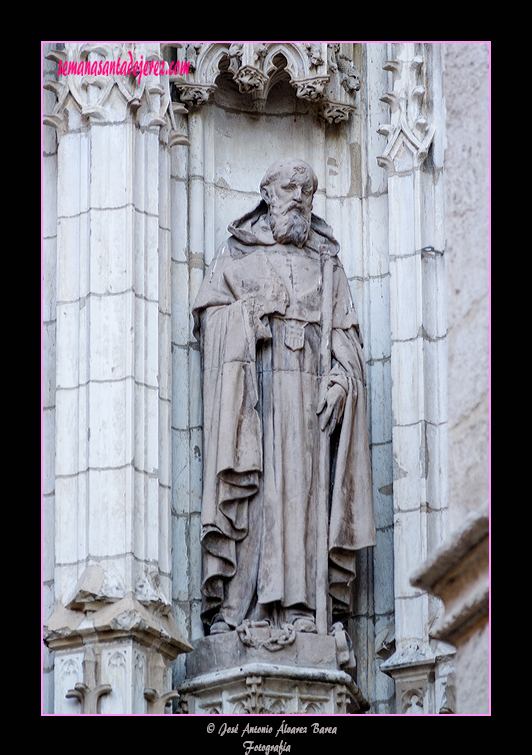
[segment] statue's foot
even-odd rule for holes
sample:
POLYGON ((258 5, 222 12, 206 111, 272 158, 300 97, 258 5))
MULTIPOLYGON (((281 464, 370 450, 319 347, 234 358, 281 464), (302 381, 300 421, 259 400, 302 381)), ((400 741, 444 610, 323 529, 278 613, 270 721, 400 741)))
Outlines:
POLYGON ((223 620, 217 620, 211 625, 210 632, 211 635, 216 634, 230 632, 232 628, 223 620))
POLYGON ((296 632, 317 633, 316 625, 314 620, 310 618, 298 618, 291 622, 296 632))

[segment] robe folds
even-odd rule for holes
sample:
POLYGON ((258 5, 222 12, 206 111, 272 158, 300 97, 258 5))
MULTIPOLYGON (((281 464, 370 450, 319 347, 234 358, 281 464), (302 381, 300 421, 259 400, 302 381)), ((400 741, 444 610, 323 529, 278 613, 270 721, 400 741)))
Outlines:
POLYGON ((257 607, 275 603, 284 607, 301 606, 313 612, 316 605, 316 546, 318 491, 319 401, 327 387, 339 383, 345 392, 345 407, 333 444, 328 542, 330 594, 340 610, 349 611, 355 567, 355 551, 376 544, 366 420, 366 375, 358 324, 345 272, 337 256, 338 245, 324 221, 313 215, 310 236, 304 248, 276 243, 264 218, 267 207, 262 202, 255 210, 229 226, 230 238, 222 244, 206 274, 194 305, 195 333, 202 351, 204 419, 202 526, 203 566, 203 619, 208 624, 216 614, 235 627, 257 607), (323 381, 319 376, 322 297, 321 254, 334 258, 333 291, 332 369, 323 381))

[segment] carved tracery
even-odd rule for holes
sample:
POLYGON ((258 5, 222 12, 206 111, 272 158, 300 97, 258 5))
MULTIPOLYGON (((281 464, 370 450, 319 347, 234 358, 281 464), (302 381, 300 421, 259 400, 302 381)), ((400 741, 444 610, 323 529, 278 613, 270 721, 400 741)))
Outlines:
POLYGON ((347 120, 355 107, 356 92, 360 89, 360 76, 352 60, 341 52, 341 44, 313 43, 261 43, 218 43, 204 44, 190 43, 185 45, 185 58, 190 64, 190 72, 185 81, 176 82, 175 87, 181 102, 187 105, 199 106, 210 100, 217 87, 216 80, 223 65, 231 74, 241 93, 251 95, 255 106, 259 111, 264 106, 270 89, 278 75, 281 61, 298 98, 310 101, 324 120, 330 123, 347 120))
POLYGON ((393 89, 385 93, 380 99, 390 106, 390 123, 381 125, 377 131, 388 138, 387 146, 382 156, 378 157, 378 165, 389 170, 404 170, 413 166, 418 167, 422 165, 428 153, 435 131, 434 124, 429 122, 424 104, 426 92, 423 80, 424 58, 413 43, 396 43, 396 56, 384 64, 383 69, 391 72, 393 77, 393 89))

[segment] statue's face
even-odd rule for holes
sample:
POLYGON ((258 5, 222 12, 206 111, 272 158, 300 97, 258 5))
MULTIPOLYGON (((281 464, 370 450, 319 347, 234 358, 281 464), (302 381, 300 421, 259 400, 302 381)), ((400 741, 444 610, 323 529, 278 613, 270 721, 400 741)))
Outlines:
POLYGON ((310 230, 313 189, 312 181, 307 171, 303 166, 296 164, 283 167, 278 176, 270 182, 267 188, 267 201, 269 205, 269 213, 270 223, 274 237, 279 243, 292 243, 299 247, 303 246, 308 237, 310 230))
POLYGON ((295 209, 306 217, 310 217, 312 207, 313 193, 313 187, 312 182, 307 172, 304 167, 297 164, 293 166, 289 165, 283 168, 278 176, 269 184, 271 205, 273 204, 279 212, 285 213, 295 209))

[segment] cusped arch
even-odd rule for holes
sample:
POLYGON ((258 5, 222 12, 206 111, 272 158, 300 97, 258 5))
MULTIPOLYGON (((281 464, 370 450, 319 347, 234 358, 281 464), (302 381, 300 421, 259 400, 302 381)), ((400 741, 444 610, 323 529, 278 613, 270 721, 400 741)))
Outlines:
MULTIPOLYGON (((286 62, 285 68, 292 82, 306 79, 316 75, 319 69, 326 70, 326 51, 322 51, 323 62, 318 66, 313 66, 314 70, 311 70, 311 58, 303 43, 266 43, 261 45, 261 50, 257 49, 256 53, 257 57, 266 49, 263 61, 255 60, 254 65, 258 68, 269 78, 278 71, 278 66, 274 61, 277 56, 282 55, 286 62)), ((220 72, 220 65, 224 58, 229 58, 231 53, 231 43, 211 43, 205 45, 198 56, 194 78, 195 84, 212 85, 215 81, 220 72)))
POLYGON ((181 101, 196 106, 208 101, 216 90, 218 77, 223 69, 232 73, 241 93, 251 94, 256 109, 262 109, 268 97, 269 91, 281 76, 286 77, 296 92, 296 96, 313 104, 319 116, 327 122, 347 120, 354 107, 354 95, 359 86, 354 86, 351 80, 356 78, 351 70, 346 73, 342 67, 349 58, 341 56, 326 43, 292 43, 288 42, 258 43, 226 43, 190 43, 187 47, 187 59, 190 63, 190 77, 185 81, 174 82, 181 101), (280 55, 286 63, 281 67, 279 59, 280 55))
POLYGON ((270 43, 268 47, 263 66, 264 73, 269 77, 279 68, 273 61, 278 55, 282 55, 286 61, 286 65, 285 69, 289 74, 291 82, 308 78, 312 75, 310 68, 310 58, 306 50, 302 44, 288 43, 270 43))
POLYGON ((208 85, 212 85, 220 73, 220 64, 224 58, 228 58, 230 45, 229 43, 213 43, 204 45, 197 60, 194 78, 196 84, 208 85))

